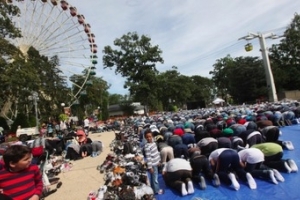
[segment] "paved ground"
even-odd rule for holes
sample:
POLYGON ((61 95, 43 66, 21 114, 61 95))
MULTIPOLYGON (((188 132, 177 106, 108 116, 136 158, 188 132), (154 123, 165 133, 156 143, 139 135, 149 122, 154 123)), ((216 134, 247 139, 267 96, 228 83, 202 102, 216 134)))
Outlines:
POLYGON ((97 140, 101 141, 104 145, 104 149, 102 153, 97 157, 93 158, 91 157, 87 157, 83 159, 77 161, 73 161, 73 167, 70 171, 62 173, 61 172, 59 176, 63 184, 59 190, 56 193, 52 194, 45 199, 48 200, 86 200, 89 192, 92 191, 97 191, 98 188, 104 184, 103 176, 100 172, 96 170, 97 165, 102 164, 105 158, 110 151, 109 145, 114 138, 115 138, 115 134, 112 132, 105 132, 101 133, 90 134, 90 138, 93 140, 97 140))

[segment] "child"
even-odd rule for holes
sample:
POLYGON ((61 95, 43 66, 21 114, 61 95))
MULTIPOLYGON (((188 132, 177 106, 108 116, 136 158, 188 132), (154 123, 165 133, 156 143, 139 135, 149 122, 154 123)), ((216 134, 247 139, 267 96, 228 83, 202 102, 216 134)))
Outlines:
POLYGON ((0 164, 0 188, 3 194, 8 196, 14 199, 18 199, 39 200, 42 193, 43 188, 42 177, 39 169, 37 165, 32 165, 31 163, 32 157, 30 148, 26 146, 20 145, 15 145, 8 147, 3 156, 4 163, 0 164))
POLYGON ((146 158, 147 167, 149 171, 150 175, 150 178, 151 186, 155 194, 163 194, 163 190, 159 188, 158 177, 158 164, 160 163, 161 157, 160 159, 160 154, 157 148, 157 146, 153 139, 153 135, 152 134, 151 129, 146 129, 144 133, 145 138, 147 142, 145 145, 144 150, 146 158))

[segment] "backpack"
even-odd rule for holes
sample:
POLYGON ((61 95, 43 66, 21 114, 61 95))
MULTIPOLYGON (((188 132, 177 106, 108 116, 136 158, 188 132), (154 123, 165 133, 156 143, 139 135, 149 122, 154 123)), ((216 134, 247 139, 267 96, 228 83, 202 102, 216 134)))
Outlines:
POLYGON ((130 154, 134 153, 132 144, 129 142, 125 142, 124 144, 123 153, 124 155, 129 154, 130 154))

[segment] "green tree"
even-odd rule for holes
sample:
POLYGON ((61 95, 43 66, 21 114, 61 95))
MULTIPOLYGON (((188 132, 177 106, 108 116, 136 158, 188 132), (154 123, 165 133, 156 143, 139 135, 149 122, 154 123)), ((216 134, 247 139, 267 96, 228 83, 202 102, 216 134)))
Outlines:
POLYGON ((167 70, 166 72, 160 73, 157 77, 159 85, 160 85, 158 91, 158 98, 162 102, 164 109, 170 110, 169 109, 171 104, 172 106, 175 105, 178 107, 182 107, 188 100, 192 98, 191 87, 192 89, 192 83, 191 78, 183 75, 178 72, 176 66, 172 66, 172 70, 167 70))
MULTIPOLYGON (((20 52, 15 46, 8 42, 7 38, 13 39, 21 36, 20 31, 12 24, 11 18, 20 14, 20 10, 15 6, 6 4, 6 1, 0 1, 0 44, 1 48, 0 49, 0 76, 4 73, 7 66, 14 59, 19 58, 20 52)), ((11 94, 11 90, 10 85, 3 84, 0 77, 1 84, 0 97, 0 105, 1 109, 0 116, 1 116, 7 119, 7 114, 13 103, 17 100, 15 96, 11 94)))
POLYGON ((1 127, 5 130, 9 130, 9 127, 5 118, 1 117, 0 118, 0 127, 1 127))
POLYGON ((193 87, 191 89, 192 96, 191 101, 196 101, 194 102, 201 101, 202 101, 207 105, 211 102, 212 98, 211 94, 213 89, 213 82, 212 80, 208 78, 196 75, 191 77, 192 83, 193 83, 193 87))
MULTIPOLYGON (((4 0, 1 0, 0 3, 0 12, 1 16, 0 21, 0 36, 1 40, 7 37, 12 38, 20 37, 21 35, 21 31, 16 28, 11 20, 12 17, 20 15, 20 9, 16 6, 12 5, 8 5, 4 0)), ((0 46, 2 47, 0 51, 4 52, 7 52, 7 49, 2 48, 5 46, 0 46)))
POLYGON ((212 66, 214 67, 213 71, 210 71, 209 74, 212 75, 212 80, 216 88, 216 95, 219 96, 224 99, 228 94, 228 89, 229 85, 228 78, 228 71, 230 68, 234 63, 234 59, 229 55, 226 56, 226 57, 216 60, 216 63, 212 66))
POLYGON ((232 58, 228 56, 227 57, 217 60, 217 62, 214 66, 214 70, 209 73, 213 75, 212 78, 213 82, 217 87, 218 93, 222 98, 226 99, 230 95, 235 103, 254 102, 258 98, 263 97, 267 97, 268 91, 266 84, 266 78, 263 67, 262 62, 258 57, 244 57, 232 58))
POLYGON ((120 94, 110 94, 109 97, 109 104, 112 105, 119 104, 124 100, 124 96, 120 94))
POLYGON ((268 97, 268 90, 266 82, 266 77, 263 65, 262 60, 257 57, 238 57, 234 59, 234 64, 230 68, 228 72, 228 92, 231 96, 235 102, 240 104, 245 102, 254 103, 256 99, 263 97, 268 97))
MULTIPOLYGON (((108 102, 108 94, 107 90, 109 89, 110 85, 105 81, 104 81, 102 77, 90 76, 86 82, 86 84, 80 95, 78 99, 78 104, 73 105, 72 108, 72 112, 80 118, 82 118, 86 115, 90 115, 94 113, 94 111, 98 109, 100 106, 100 114, 102 115, 97 117, 102 118, 103 116, 102 114, 107 112, 108 102)), ((83 76, 76 75, 76 79, 75 83, 78 83, 78 85, 82 84, 81 81, 85 81, 83 76)))
POLYGON ((14 134, 15 133, 19 125, 20 126, 22 127, 20 128, 26 128, 30 127, 30 125, 28 119, 26 115, 22 113, 20 113, 16 118, 11 126, 11 130, 14 134))
POLYGON ((284 38, 277 44, 273 45, 270 51, 270 58, 277 90, 298 90, 300 87, 300 70, 299 66, 300 62, 300 15, 296 14, 295 13, 294 17, 286 30, 284 34, 284 38))
POLYGON ((134 114, 135 108, 132 104, 132 101, 123 101, 122 103, 121 101, 120 107, 124 114, 124 115, 129 116, 135 115, 134 114))
POLYGON ((130 92, 130 95, 132 95, 144 105, 146 106, 155 104, 156 93, 157 85, 156 75, 158 74, 158 70, 156 68, 156 63, 160 62, 161 63, 165 62, 161 56, 162 52, 158 46, 152 46, 150 38, 144 35, 140 37, 137 33, 133 33, 129 32, 128 34, 122 36, 114 41, 114 45, 119 48, 115 49, 109 46, 105 46, 103 52, 104 53, 103 60, 104 68, 111 68, 115 67, 115 73, 127 78, 124 85, 124 88, 128 88, 130 92))

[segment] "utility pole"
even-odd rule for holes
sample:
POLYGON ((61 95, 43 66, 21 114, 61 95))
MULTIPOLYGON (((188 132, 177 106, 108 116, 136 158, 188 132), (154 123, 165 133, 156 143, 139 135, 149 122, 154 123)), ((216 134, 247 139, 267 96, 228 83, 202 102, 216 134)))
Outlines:
POLYGON ((278 100, 277 94, 272 71, 271 68, 268 53, 268 48, 267 48, 265 39, 271 38, 272 39, 277 39, 280 37, 273 33, 264 33, 266 34, 260 33, 251 33, 251 32, 246 35, 246 36, 239 38, 239 40, 244 39, 248 41, 249 40, 253 40, 251 39, 257 38, 259 39, 262 55, 264 66, 266 76, 268 91, 269 97, 269 101, 272 102, 277 102, 278 100))

